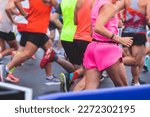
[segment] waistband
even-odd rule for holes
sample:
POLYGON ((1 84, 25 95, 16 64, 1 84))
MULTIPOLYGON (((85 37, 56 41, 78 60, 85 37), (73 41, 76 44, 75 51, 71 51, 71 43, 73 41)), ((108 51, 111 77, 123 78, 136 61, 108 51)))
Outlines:
POLYGON ((111 41, 104 41, 98 40, 93 38, 92 41, 95 42, 108 43, 119 44, 117 42, 111 41))

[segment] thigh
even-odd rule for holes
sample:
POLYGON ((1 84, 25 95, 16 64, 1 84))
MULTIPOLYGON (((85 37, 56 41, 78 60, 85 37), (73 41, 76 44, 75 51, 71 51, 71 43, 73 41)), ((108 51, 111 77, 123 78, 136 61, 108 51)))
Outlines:
POLYGON ((95 67, 94 69, 92 69, 86 70, 86 73, 85 78, 86 76, 85 82, 86 86, 85 84, 85 89, 89 90, 90 88, 90 90, 93 89, 97 89, 99 87, 101 74, 100 73, 95 67))
POLYGON ((124 58, 126 56, 131 56, 131 53, 129 48, 127 47, 123 47, 123 54, 124 58))
POLYGON ((43 50, 45 51, 54 46, 51 45, 53 45, 51 40, 49 39, 42 47, 43 50))
POLYGON ((25 53, 29 56, 31 57, 34 53, 35 55, 36 50, 37 52, 38 47, 32 43, 28 41, 26 44, 26 45, 23 51, 25 53))
POLYGON ((132 52, 132 56, 135 58, 136 62, 140 63, 142 59, 145 55, 145 46, 143 45, 139 46, 137 45, 133 45, 131 50, 132 52))
POLYGON ((15 50, 19 50, 18 49, 17 41, 15 40, 11 40, 13 41, 9 41, 7 42, 10 47, 10 48, 14 48, 15 50))
POLYGON ((49 38, 53 41, 54 41, 55 35, 55 29, 51 30, 50 29, 50 34, 49 38))
POLYGON ((6 47, 5 46, 5 40, 4 40, 0 38, 0 52, 4 51, 6 47))
POLYGON ((106 70, 108 74, 113 82, 115 86, 126 86, 127 84, 126 78, 127 80, 127 78, 124 65, 123 64, 121 61, 121 59, 119 60, 114 64, 108 68, 106 70))

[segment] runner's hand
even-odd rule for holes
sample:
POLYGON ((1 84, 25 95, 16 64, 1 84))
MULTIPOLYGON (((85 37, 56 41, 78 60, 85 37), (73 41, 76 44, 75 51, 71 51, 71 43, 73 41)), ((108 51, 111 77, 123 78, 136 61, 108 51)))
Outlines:
POLYGON ((133 43, 133 39, 132 41, 133 37, 123 37, 121 38, 120 39, 120 43, 124 45, 125 46, 130 47, 133 43))

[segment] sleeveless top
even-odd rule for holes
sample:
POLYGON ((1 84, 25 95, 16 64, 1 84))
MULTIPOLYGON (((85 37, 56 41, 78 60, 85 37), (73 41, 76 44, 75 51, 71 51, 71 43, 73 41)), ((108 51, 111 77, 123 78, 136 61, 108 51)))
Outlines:
POLYGON ((6 6, 9 0, 0 0, 0 31, 3 32, 8 33, 13 29, 13 25, 9 18, 8 17, 5 10, 6 8, 6 6))
POLYGON ((145 35, 146 31, 146 17, 145 12, 139 12, 138 1, 139 0, 132 0, 130 6, 125 10, 124 14, 125 20, 125 25, 124 23, 125 28, 124 29, 124 33, 144 33, 145 35))
MULTIPOLYGON (((92 10, 91 16, 92 20, 92 30, 93 32, 92 37, 97 40, 102 41, 113 41, 111 39, 104 36, 100 34, 95 32, 94 29, 97 17, 98 17, 99 13, 99 12, 103 5, 104 6, 106 4, 112 4, 107 0, 96 0, 96 2, 95 2, 93 7, 92 10)), ((114 34, 116 34, 117 36, 118 32, 118 20, 117 15, 115 16, 109 21, 107 23, 105 26, 106 29, 107 27, 107 31, 108 30, 114 34)))
POLYGON ((74 24, 74 12, 76 4, 76 1, 78 0, 62 0, 61 5, 60 3, 62 13, 63 21, 63 25, 60 38, 61 40, 69 42, 73 42, 74 35, 76 30, 76 26, 74 24))
POLYGON ((90 41, 88 42, 92 41, 91 32, 91 2, 92 4, 91 0, 85 0, 83 5, 82 6, 79 10, 77 16, 78 17, 77 22, 77 29, 75 34, 74 39, 79 40, 90 41))
POLYGON ((25 30, 29 32, 40 33, 46 33, 47 31, 47 30, 49 23, 50 18, 50 14, 52 7, 53 6, 49 6, 45 4, 44 4, 42 0, 29 0, 29 4, 30 6, 28 14, 29 14, 28 21, 28 23, 26 27, 27 29, 25 30))

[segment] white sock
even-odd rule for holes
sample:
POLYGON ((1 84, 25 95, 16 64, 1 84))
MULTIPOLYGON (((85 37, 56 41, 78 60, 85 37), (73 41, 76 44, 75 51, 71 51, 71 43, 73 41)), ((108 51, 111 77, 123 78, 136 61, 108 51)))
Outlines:
POLYGON ((53 79, 54 78, 52 74, 51 76, 47 76, 48 79, 53 79))

